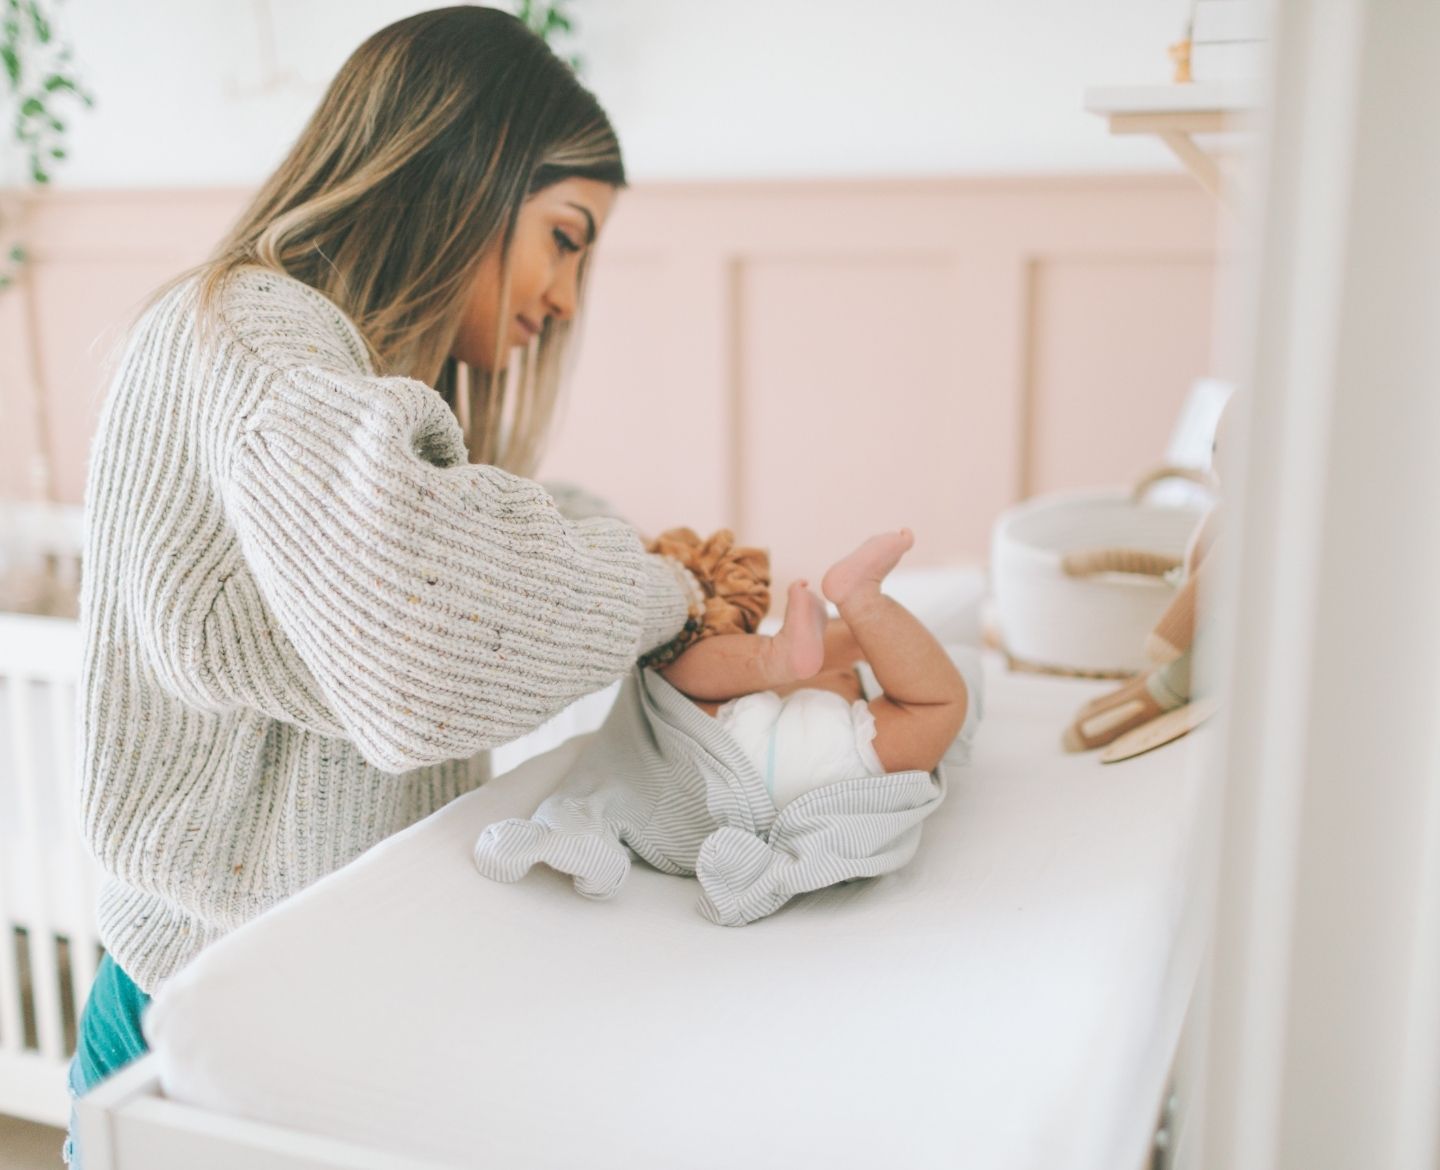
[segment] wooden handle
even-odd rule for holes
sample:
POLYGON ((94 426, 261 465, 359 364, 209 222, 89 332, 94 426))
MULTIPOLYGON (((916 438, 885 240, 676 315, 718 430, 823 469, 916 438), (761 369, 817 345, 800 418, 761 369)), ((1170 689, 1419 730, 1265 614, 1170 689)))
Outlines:
POLYGON ((1071 551, 1061 558, 1061 566, 1066 575, 1073 577, 1087 577, 1102 573, 1121 573, 1162 578, 1183 563, 1181 558, 1171 555, 1117 547, 1071 551))

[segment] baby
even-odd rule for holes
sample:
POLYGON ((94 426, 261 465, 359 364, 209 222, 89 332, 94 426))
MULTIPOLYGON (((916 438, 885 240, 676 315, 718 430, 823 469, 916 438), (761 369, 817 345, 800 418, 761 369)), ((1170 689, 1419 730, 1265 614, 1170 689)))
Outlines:
POLYGON ((790 587, 784 624, 774 636, 719 632, 695 642, 666 667, 631 670, 602 727, 586 738, 557 785, 530 817, 513 817, 485 827, 472 852, 478 870, 493 881, 516 882, 539 863, 572 877, 576 891, 590 899, 610 899, 623 886, 635 856, 665 874, 696 876, 702 892, 696 909, 717 925, 738 926, 769 916, 798 894, 894 871, 908 862, 918 847, 923 822, 945 798, 945 775, 932 776, 962 734, 971 702, 979 716, 979 674, 973 696, 951 654, 906 609, 879 591, 882 582, 914 540, 909 530, 876 535, 826 572, 821 592, 840 609, 841 620, 827 623, 825 608, 802 579, 790 587))
POLYGON ((808 789, 854 776, 936 768, 965 722, 969 699, 965 680, 944 648, 911 612, 880 591, 883 580, 914 542, 913 533, 904 528, 872 537, 828 569, 821 581, 821 591, 840 611, 840 618, 828 622, 825 607, 802 579, 790 585, 783 627, 775 635, 717 634, 697 642, 660 671, 666 681, 717 720, 739 741, 763 777, 778 808, 808 789), (862 676, 869 669, 881 694, 864 702, 862 676))

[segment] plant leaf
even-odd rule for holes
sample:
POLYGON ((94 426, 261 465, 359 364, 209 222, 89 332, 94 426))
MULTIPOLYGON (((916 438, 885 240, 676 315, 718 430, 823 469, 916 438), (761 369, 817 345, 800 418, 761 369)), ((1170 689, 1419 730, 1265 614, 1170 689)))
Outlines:
POLYGON ((41 44, 48 44, 51 39, 51 26, 40 11, 36 0, 29 0, 28 9, 36 35, 41 44))

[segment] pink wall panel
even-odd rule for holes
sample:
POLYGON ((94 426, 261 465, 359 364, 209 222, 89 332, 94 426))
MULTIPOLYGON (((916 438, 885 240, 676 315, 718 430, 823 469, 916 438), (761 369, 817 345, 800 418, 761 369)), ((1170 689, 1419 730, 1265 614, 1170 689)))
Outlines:
POLYGON ((540 478, 571 479, 613 502, 623 515, 648 535, 682 524, 707 532, 726 523, 730 485, 728 375, 717 334, 723 311, 723 288, 709 288, 703 278, 658 252, 601 252, 589 287, 574 373, 563 393, 559 423, 540 469, 540 478), (705 321, 715 337, 706 345, 705 321))
POLYGON ((204 256, 242 206, 245 192, 199 191, 51 192, 33 200, 26 219, 25 243, 32 258, 16 287, 0 294, 0 433, 18 425, 24 441, 13 442, 13 433, 0 438, 0 498, 30 498, 33 486, 30 470, 38 447, 31 376, 43 387, 50 431, 46 452, 54 496, 65 502, 81 501, 89 443, 108 382, 107 360, 123 338, 123 328, 153 288, 204 256))
POLYGON ((63 312, 51 311, 36 315, 35 338, 39 355, 41 384, 46 387, 51 431, 50 453, 54 479, 66 499, 79 499, 83 492, 89 436, 93 433, 108 384, 108 372, 119 363, 127 324, 152 289, 173 274, 177 266, 161 263, 117 264, 103 260, 57 258, 30 273, 34 293, 41 306, 64 306, 63 312))
POLYGON ((1030 438, 1022 483, 1027 495, 1080 486, 1100 486, 1133 480, 1159 463, 1185 395, 1194 379, 1213 371, 1209 332, 1214 266, 1208 254, 1166 257, 1042 259, 1032 265, 1031 374, 1029 381, 1030 438))
MULTIPOLYGON (((995 512, 1032 491, 1127 480, 1157 458, 1186 385, 1207 369, 1215 247, 1213 206, 1187 179, 1170 176, 656 184, 624 192, 599 249, 574 377, 540 476, 572 479, 608 498, 647 535, 683 523, 704 532, 730 525, 744 542, 770 546, 778 580, 811 575, 870 531, 905 523, 916 530, 915 565, 983 558, 995 512)), ((48 454, 58 498, 80 501, 91 434, 109 374, 102 363, 142 296, 206 253, 244 205, 246 191, 46 192, 30 208, 28 283, 0 296, 0 499, 27 497, 37 444, 31 384, 39 380, 51 418, 48 454)))
POLYGON ((954 550, 983 544, 995 506, 1001 505, 985 422, 1005 423, 1004 395, 989 395, 968 376, 966 352, 974 349, 973 335, 994 325, 963 312, 966 285, 950 256, 940 255, 858 256, 841 252, 827 256, 750 261, 741 267, 739 296, 743 362, 739 388, 740 446, 744 454, 742 513, 749 538, 770 548, 777 583, 805 575, 817 585, 825 567, 874 531, 906 525, 918 536, 908 564, 936 563, 954 550))
POLYGON ((13 290, 11 295, 0 294, 0 498, 24 498, 30 493, 36 453, 40 445, 35 407, 35 396, 39 388, 29 358, 31 348, 29 341, 31 331, 27 302, 13 290))

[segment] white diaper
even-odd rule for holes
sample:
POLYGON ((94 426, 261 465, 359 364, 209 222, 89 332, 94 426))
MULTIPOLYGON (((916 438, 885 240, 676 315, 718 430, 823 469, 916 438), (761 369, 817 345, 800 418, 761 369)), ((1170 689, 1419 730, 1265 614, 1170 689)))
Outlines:
MULTIPOLYGON (((850 702, 837 692, 815 688, 799 688, 783 698, 770 691, 755 692, 727 702, 716 709, 715 718, 738 741, 764 780, 777 809, 805 791, 847 778, 884 775, 886 770, 872 746, 877 727, 867 702, 884 693, 871 665, 863 660, 854 664, 864 698, 850 702)), ((977 648, 961 644, 945 644, 943 648, 966 681, 970 699, 963 727, 942 757, 942 762, 956 767, 968 764, 975 731, 983 712, 984 678, 981 656, 977 648)))
POLYGON ((761 691, 730 700, 717 709, 715 717, 745 751, 763 779, 777 809, 804 792, 840 780, 885 774, 885 769, 872 746, 877 727, 866 700, 849 701, 837 692, 815 688, 800 688, 781 698, 772 691, 761 691))

